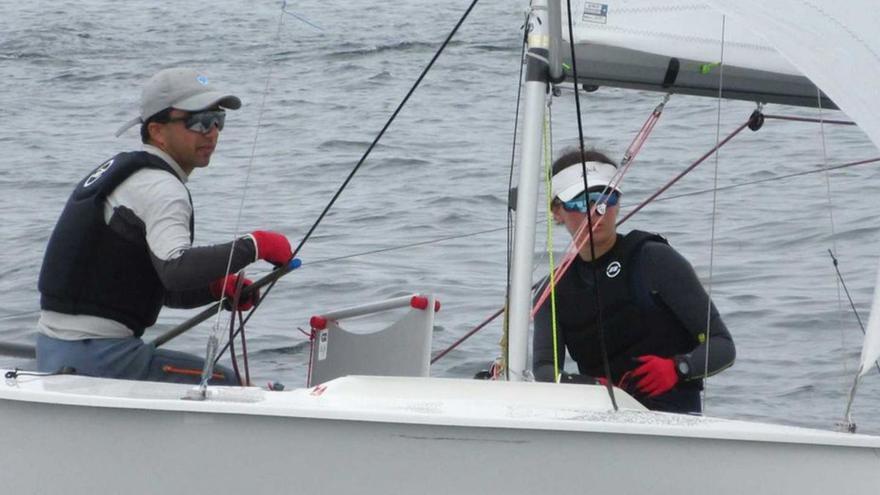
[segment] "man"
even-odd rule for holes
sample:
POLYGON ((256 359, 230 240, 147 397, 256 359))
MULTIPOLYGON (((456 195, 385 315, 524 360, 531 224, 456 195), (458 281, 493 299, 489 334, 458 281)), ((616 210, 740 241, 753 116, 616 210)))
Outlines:
MULTIPOLYGON (((154 324, 162 306, 190 308, 233 296, 238 286, 252 283, 248 280, 239 281, 236 272, 260 258, 276 265, 288 263, 292 255, 289 241, 281 233, 256 231, 231 243, 193 247, 194 213, 186 182, 195 168, 207 167, 225 123, 225 109, 234 110, 242 106, 239 97, 216 90, 202 73, 185 67, 162 70, 148 80, 140 98, 140 115, 123 126, 117 136, 139 122, 143 150, 117 154, 86 175, 74 189, 49 240, 40 275, 41 308, 36 349, 39 370, 53 372, 66 367, 85 375, 128 379, 198 383, 204 360, 198 357, 154 347, 140 339, 146 328, 154 324)), ((214 376, 216 383, 234 384, 234 376, 222 367, 214 376)), ((249 309, 254 299, 239 301, 239 309, 249 309)))
POLYGON ((731 366, 736 355, 732 338, 689 263, 660 236, 639 231, 621 235, 615 231, 621 191, 614 181, 616 166, 604 155, 594 151, 584 152, 589 190, 585 193, 581 152, 576 150, 562 156, 554 163, 552 182, 552 211, 554 218, 574 236, 581 224, 587 221, 587 209, 592 207, 593 239, 585 244, 555 288, 557 345, 553 347, 550 299, 544 302, 535 317, 533 369, 537 380, 571 383, 593 383, 608 380, 626 390, 651 410, 696 413, 701 411, 700 393, 703 378, 731 366), (578 365, 579 374, 562 373, 566 349, 578 365), (606 378, 599 337, 601 331, 604 336, 611 376, 606 378), (554 352, 557 357, 559 375, 554 364, 554 352))

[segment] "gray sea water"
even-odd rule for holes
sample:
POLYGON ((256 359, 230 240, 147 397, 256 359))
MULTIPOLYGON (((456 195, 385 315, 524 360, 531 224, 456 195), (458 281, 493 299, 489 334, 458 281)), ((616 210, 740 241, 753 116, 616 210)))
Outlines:
MULTIPOLYGON (((115 139, 115 129, 135 114, 142 82, 160 68, 183 65, 202 68, 217 84, 239 94, 246 106, 230 115, 211 166, 194 173, 189 184, 197 212, 197 244, 221 242, 254 229, 277 229, 299 242, 469 3, 465 0, 388 2, 292 2, 287 9, 320 27, 313 27, 282 11, 281 2, 228 0, 189 2, 36 0, 0 6, 0 232, 0 340, 31 344, 38 311, 37 278, 45 244, 71 188, 83 174, 113 154, 140 146, 136 130, 115 139)), ((442 350, 501 306, 505 289, 506 205, 525 2, 482 0, 300 255, 305 265, 281 281, 248 326, 250 364, 257 381, 278 380, 292 387, 304 384, 309 345, 302 332, 313 313, 418 291, 435 293, 443 304, 435 329, 434 351, 442 350)), ((869 165, 705 193, 714 185, 727 186, 803 172, 879 154, 857 128, 773 122, 757 132, 746 131, 721 151, 718 161, 709 160, 623 226, 660 232, 691 261, 711 293, 735 339, 739 355, 735 366, 707 382, 707 413, 718 416, 829 428, 841 417, 860 350, 861 332, 835 275, 827 249, 834 249, 859 313, 866 322, 878 258, 877 167, 869 165)), ((753 104, 674 96, 625 182, 624 214, 715 144, 718 118, 722 137, 749 117, 753 104)), ((586 142, 618 159, 662 95, 609 89, 582 95, 586 142)), ((499 355, 500 322, 495 322, 433 367, 434 376, 470 377, 499 355)), ((854 405, 861 430, 880 433, 880 375, 868 374, 854 405)), ((572 91, 566 91, 553 102, 554 148, 574 145, 577 134, 572 91)), ((211 325, 206 323, 168 344, 172 348, 201 354, 211 325)), ((149 339, 195 313, 166 310, 149 339)), ((819 111, 768 106, 767 113, 818 116, 819 111)), ((554 244, 559 251, 569 238, 555 227, 554 244)), ((537 250, 545 253, 546 225, 540 225, 537 250)), ((254 278, 269 271, 268 265, 250 270, 254 278)), ((545 255, 535 273, 547 273, 545 255)), ((5 367, 21 363, 0 357, 5 367)))

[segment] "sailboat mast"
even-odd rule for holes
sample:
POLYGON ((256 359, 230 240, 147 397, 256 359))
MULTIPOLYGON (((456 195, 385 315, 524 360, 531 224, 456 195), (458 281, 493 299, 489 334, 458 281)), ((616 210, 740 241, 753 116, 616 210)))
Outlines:
POLYGON ((538 189, 541 178, 541 166, 543 137, 542 130, 548 86, 549 22, 546 0, 533 0, 528 26, 528 51, 524 89, 524 107, 521 139, 519 177, 516 202, 515 230, 510 278, 511 282, 510 294, 507 378, 511 381, 523 381, 527 371, 528 332, 530 320, 532 279, 538 194, 538 189))

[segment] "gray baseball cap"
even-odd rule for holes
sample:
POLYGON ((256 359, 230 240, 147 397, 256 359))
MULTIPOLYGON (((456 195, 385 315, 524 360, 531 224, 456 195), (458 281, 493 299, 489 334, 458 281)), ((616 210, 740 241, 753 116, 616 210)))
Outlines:
POLYGON ((181 110, 195 112, 219 105, 224 108, 234 110, 241 107, 241 101, 238 97, 216 90, 209 82, 208 78, 197 70, 186 68, 171 68, 162 70, 150 78, 143 89, 140 102, 140 116, 134 118, 122 126, 116 133, 117 137, 133 126, 147 121, 149 118, 167 108, 175 108, 181 110))

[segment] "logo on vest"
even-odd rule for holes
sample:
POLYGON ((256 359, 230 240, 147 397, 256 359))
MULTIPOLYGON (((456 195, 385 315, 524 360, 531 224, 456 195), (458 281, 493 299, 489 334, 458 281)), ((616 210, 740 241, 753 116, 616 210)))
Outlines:
POLYGON ((608 278, 614 278, 620 274, 622 267, 621 263, 618 261, 614 261, 607 266, 606 270, 606 274, 608 278))
POLYGON ((114 159, 110 159, 98 167, 85 181, 83 187, 88 187, 97 181, 114 163, 114 159))

